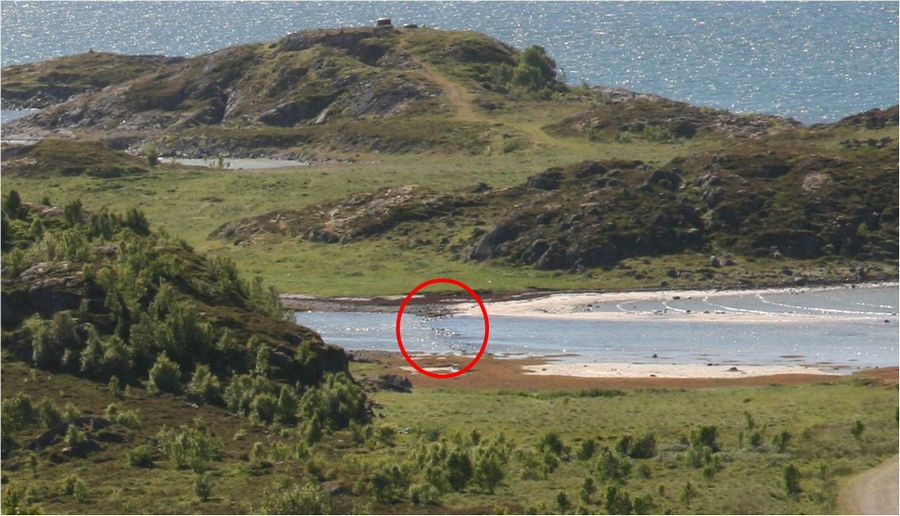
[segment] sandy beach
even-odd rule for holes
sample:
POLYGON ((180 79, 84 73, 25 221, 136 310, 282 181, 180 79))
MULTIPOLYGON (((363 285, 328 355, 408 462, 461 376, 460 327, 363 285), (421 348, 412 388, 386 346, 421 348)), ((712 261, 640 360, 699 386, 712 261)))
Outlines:
MULTIPOLYGON (((708 321, 758 323, 774 323, 807 322, 826 317, 822 315, 798 313, 779 314, 770 312, 740 308, 697 311, 684 310, 668 306, 668 301, 687 300, 713 300, 727 296, 761 296, 775 294, 795 294, 851 288, 896 287, 898 283, 872 283, 852 286, 844 285, 821 287, 754 289, 738 290, 663 290, 657 291, 556 293, 522 299, 508 299, 490 302, 488 308, 489 314, 498 316, 582 320, 613 321, 630 321, 646 319, 697 322, 708 321), (629 303, 643 302, 656 301, 661 303, 661 310, 635 310, 629 303), (597 305, 605 305, 606 310, 590 310, 597 305)), ((888 315, 860 310, 856 313, 831 313, 827 315, 828 320, 857 320, 864 318, 896 322, 896 314, 888 315)), ((451 306, 450 310, 455 314, 480 316, 477 304, 466 302, 451 306)))
MULTIPOLYGON (((601 388, 709 388, 735 386, 791 385, 834 382, 849 377, 832 370, 795 366, 735 366, 738 371, 730 370, 731 365, 673 364, 583 364, 554 362, 552 357, 504 358, 486 355, 466 374, 450 379, 437 379, 428 377, 415 371, 398 352, 372 351, 354 351, 354 376, 371 377, 387 373, 408 377, 415 388, 466 389, 567 390, 601 388)), ((430 371, 445 373, 464 367, 471 358, 453 355, 412 355, 416 363, 430 371)), ((898 377, 897 366, 854 372, 852 377, 869 377, 881 382, 896 384, 898 377)))

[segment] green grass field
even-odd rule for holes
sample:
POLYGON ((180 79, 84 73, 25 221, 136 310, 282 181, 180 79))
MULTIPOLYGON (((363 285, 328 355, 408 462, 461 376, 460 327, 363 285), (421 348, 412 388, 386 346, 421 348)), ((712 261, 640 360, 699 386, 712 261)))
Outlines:
MULTIPOLYGON (((112 426, 105 432, 119 436, 83 458, 66 458, 56 446, 31 454, 24 452, 4 461, 4 483, 8 486, 30 485, 30 499, 46 513, 172 512, 255 512, 261 510, 264 490, 305 484, 310 479, 344 486, 348 493, 331 498, 333 511, 405 513, 454 512, 559 512, 558 495, 563 491, 572 505, 563 512, 604 513, 607 488, 615 485, 632 497, 650 500, 652 513, 835 513, 837 492, 844 479, 895 454, 898 436, 896 386, 853 378, 828 384, 680 390, 672 389, 553 393, 415 389, 411 394, 375 392, 377 407, 373 435, 358 444, 349 431, 338 432, 307 449, 295 428, 262 427, 212 406, 191 407, 182 397, 154 396, 134 387, 123 397, 115 397, 103 385, 63 374, 49 375, 4 357, 3 390, 77 406, 84 414, 102 414, 110 403, 140 411, 141 427, 112 426), (440 494, 431 504, 415 505, 408 496, 409 488, 423 483, 424 472, 416 458, 442 441, 449 448, 466 450, 474 458, 501 433, 506 437, 508 458, 501 468, 503 477, 491 495, 472 481, 463 491, 440 494), (220 456, 206 466, 213 492, 207 502, 199 499, 194 487, 197 474, 156 453, 152 469, 129 465, 128 451, 140 444, 154 442, 161 427, 208 426, 220 456), (630 460, 630 472, 621 479, 604 479, 598 468, 603 448, 613 449, 624 435, 639 437, 651 432, 656 439, 656 451, 652 458, 630 460), (519 457, 534 453, 543 435, 557 433, 564 447, 553 472, 523 480, 533 468, 519 457), (372 477, 396 464, 403 472, 394 502, 372 501, 372 477), (692 466, 691 434, 703 426, 716 426, 719 450, 692 466), (799 493, 787 494, 783 472, 789 464, 799 469, 799 493), (65 494, 63 478, 75 476, 87 487, 78 497, 65 494), (592 478, 598 490, 587 502, 580 500, 580 489, 586 477, 592 478), (597 454, 584 460, 577 458, 583 440, 596 440, 597 454), (785 430, 791 436, 780 452, 773 439, 785 430), (865 429, 857 439, 850 432, 856 421, 862 421, 865 429), (472 431, 478 432, 480 445, 472 445, 472 431), (685 497, 686 484, 690 483, 694 495, 685 497), (751 445, 752 433, 760 433, 759 441, 751 445)), ((26 443, 40 428, 12 436, 26 443)), ((354 372, 365 375, 365 363, 354 372)))

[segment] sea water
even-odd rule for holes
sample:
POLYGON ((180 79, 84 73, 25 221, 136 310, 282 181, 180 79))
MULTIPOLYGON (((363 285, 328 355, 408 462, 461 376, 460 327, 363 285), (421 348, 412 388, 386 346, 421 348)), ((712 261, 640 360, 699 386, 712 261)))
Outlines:
MULTIPOLYGON (((564 361, 582 362, 762 365, 805 365, 836 369, 840 372, 898 364, 897 287, 844 289, 763 295, 739 294, 666 301, 640 301, 624 303, 603 303, 581 308, 585 310, 649 312, 657 316, 640 313, 635 319, 597 320, 491 316, 488 353, 508 357, 565 355, 564 361), (727 320, 715 321, 716 312, 753 314, 753 322, 727 320), (710 311, 713 316, 697 318, 668 309, 664 305, 694 312, 710 311)), ((296 321, 321 333, 326 341, 354 350, 377 350, 396 351, 395 313, 337 312, 297 312, 296 321)), ((407 313, 402 318, 402 335, 405 348, 411 352, 475 355, 483 337, 483 318, 470 316, 422 317, 407 313)))
POLYGON ((793 117, 807 123, 829 121, 872 108, 898 103, 898 4, 894 2, 674 2, 92 2, 2 2, 2 66, 95 50, 134 54, 197 55, 232 45, 270 40, 307 28, 371 26, 378 17, 391 17, 396 24, 412 23, 447 29, 469 29, 483 32, 516 46, 541 45, 555 58, 567 82, 623 87, 708 106, 743 112, 770 113, 793 117))

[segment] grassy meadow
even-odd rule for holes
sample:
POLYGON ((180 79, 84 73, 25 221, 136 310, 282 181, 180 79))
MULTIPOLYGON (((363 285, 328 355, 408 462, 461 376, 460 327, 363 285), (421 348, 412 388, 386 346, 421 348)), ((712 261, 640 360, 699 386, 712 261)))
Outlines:
MULTIPOLYGON (((60 456, 58 451, 24 452, 4 461, 4 480, 10 486, 29 486, 28 498, 44 512, 62 513, 171 512, 193 513, 278 511, 278 493, 314 478, 339 494, 320 501, 319 510, 358 513, 484 513, 593 513, 622 512, 625 495, 633 513, 836 513, 837 492, 848 475, 867 469, 897 452, 897 386, 859 377, 814 385, 698 389, 601 390, 568 392, 470 391, 414 389, 412 393, 375 392, 376 416, 373 424, 336 432, 312 445, 295 427, 261 425, 213 406, 195 406, 170 395, 151 395, 140 387, 113 394, 104 385, 72 376, 35 370, 4 357, 3 391, 29 394, 35 403, 47 399, 86 414, 108 414, 110 403, 137 416, 105 429, 103 449, 77 461, 60 456), (199 473, 156 451, 143 466, 131 465, 135 447, 160 441, 164 428, 207 428, 213 452, 199 473), (469 455, 474 471, 464 486, 439 492, 424 483, 429 474, 425 459, 441 451, 469 455), (653 447, 622 447, 625 435, 641 441, 652 435, 653 447), (494 475, 485 475, 480 466, 485 457, 495 457, 494 475), (784 473, 789 466, 797 468, 796 482, 789 492, 784 473), (607 460, 606 450, 627 450, 607 460), (588 477, 595 489, 582 494, 588 477), (857 435, 852 430, 859 420, 864 429, 857 435)), ((352 371, 360 379, 372 371, 368 364, 354 364, 352 371)), ((15 433, 14 439, 28 441, 37 429, 15 433)))

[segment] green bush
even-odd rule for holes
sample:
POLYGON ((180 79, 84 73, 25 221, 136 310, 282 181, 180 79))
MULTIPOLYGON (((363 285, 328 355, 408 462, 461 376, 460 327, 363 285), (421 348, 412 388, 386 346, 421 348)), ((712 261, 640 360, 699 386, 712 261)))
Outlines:
POLYGON ((609 486, 607 489, 604 501, 604 507, 609 514, 630 514, 633 509, 633 504, 628 494, 622 489, 617 486, 609 486))
POLYGON ((167 355, 163 352, 157 359, 149 373, 148 384, 148 390, 152 393, 171 393, 176 394, 180 393, 182 389, 181 378, 181 370, 178 364, 169 359, 167 355))
POLYGON ((591 459, 594 455, 596 453, 597 445, 596 441, 592 438, 589 438, 582 441, 578 450, 577 454, 577 458, 583 461, 591 459))
POLYGON ((538 444, 538 448, 541 452, 545 452, 549 451, 558 457, 560 457, 568 450, 559 436, 556 432, 547 432, 541 439, 538 444))
POLYGON ((219 405, 224 402, 222 390, 219 380, 211 371, 208 365, 204 364, 200 364, 195 369, 188 387, 188 392, 202 397, 205 402, 210 404, 219 405))
POLYGON ((597 472, 599 477, 603 480, 621 481, 628 477, 631 470, 631 462, 626 458, 606 450, 601 456, 597 464, 597 472))
POLYGON ((39 416, 33 405, 31 397, 23 393, 19 393, 12 397, 2 401, 2 430, 4 434, 27 428, 38 422, 39 416))
POLYGON ((447 459, 447 480, 450 488, 456 491, 462 491, 473 475, 473 467, 468 453, 464 450, 457 449, 450 453, 447 459))
POLYGON ((9 515, 41 514, 41 507, 36 504, 36 498, 32 489, 22 487, 19 485, 9 485, 5 490, 2 497, 2 513, 9 515))
POLYGON ((310 483, 303 486, 282 486, 264 491, 261 512, 265 514, 331 514, 333 509, 331 498, 318 484, 310 483))
POLYGON ((143 445, 139 445, 129 450, 128 455, 129 465, 136 467, 149 468, 153 467, 154 463, 153 459, 154 451, 151 446, 145 444, 143 445))
POLYGON ((409 476, 401 467, 394 465, 386 465, 377 470, 369 479, 369 483, 372 494, 376 500, 382 503, 392 503, 400 499, 403 493, 405 493, 410 483, 409 476))
POLYGON ((164 455, 180 469, 189 467, 196 472, 204 472, 208 463, 219 458, 218 446, 206 428, 200 427, 198 428, 188 428, 180 430, 165 428, 156 435, 164 455))
POLYGON ((592 497, 596 492, 597 488, 592 477, 587 475, 584 480, 580 489, 580 498, 583 504, 588 505, 592 503, 592 497))
POLYGON ((416 505, 438 505, 440 502, 440 491, 434 486, 428 483, 418 483, 409 487, 409 498, 412 503, 416 505))
POLYGON ((308 390, 301 399, 299 405, 299 413, 302 419, 316 418, 326 426, 332 429, 341 429, 347 427, 350 421, 367 421, 366 402, 366 396, 363 390, 344 372, 327 374, 323 382, 317 387, 308 390))
POLYGON ((48 428, 52 427, 64 421, 63 415, 57 406, 48 400, 46 399, 38 403, 36 408, 41 426, 48 428))
POLYGON ((236 413, 242 415, 249 415, 251 411, 251 405, 258 394, 266 392, 272 392, 273 387, 270 381, 262 377, 250 375, 235 375, 229 384, 225 389, 223 397, 227 408, 236 413))
POLYGON ((563 491, 559 491, 556 498, 557 507, 561 513, 566 513, 573 507, 569 499, 567 494, 563 491))
POLYGON ((270 393, 261 393, 256 396, 251 403, 250 412, 252 420, 258 423, 266 425, 271 424, 274 420, 277 411, 278 399, 270 393))
POLYGON ((194 485, 195 493, 200 500, 204 502, 208 501, 212 495, 212 481, 210 475, 207 473, 197 473, 194 478, 194 485))
POLYGON ((802 491, 799 483, 800 477, 800 470, 791 464, 784 468, 784 481, 785 489, 788 495, 796 495, 802 491))
POLYGON ((699 430, 692 432, 691 439, 692 446, 698 447, 707 446, 714 452, 718 452, 720 448, 717 440, 718 436, 718 431, 716 426, 702 426, 699 430))
POLYGON ((779 453, 784 453, 792 436, 789 432, 785 431, 780 432, 782 433, 777 434, 773 440, 773 443, 777 449, 779 453))
POLYGON ((623 436, 618 442, 616 448, 619 453, 636 459, 642 459, 651 458, 656 455, 656 443, 655 436, 651 433, 649 433, 637 439, 629 435, 623 436))
POLYGON ((479 487, 484 491, 491 494, 504 478, 503 465, 498 453, 491 449, 486 449, 479 453, 475 462, 472 480, 479 487))

